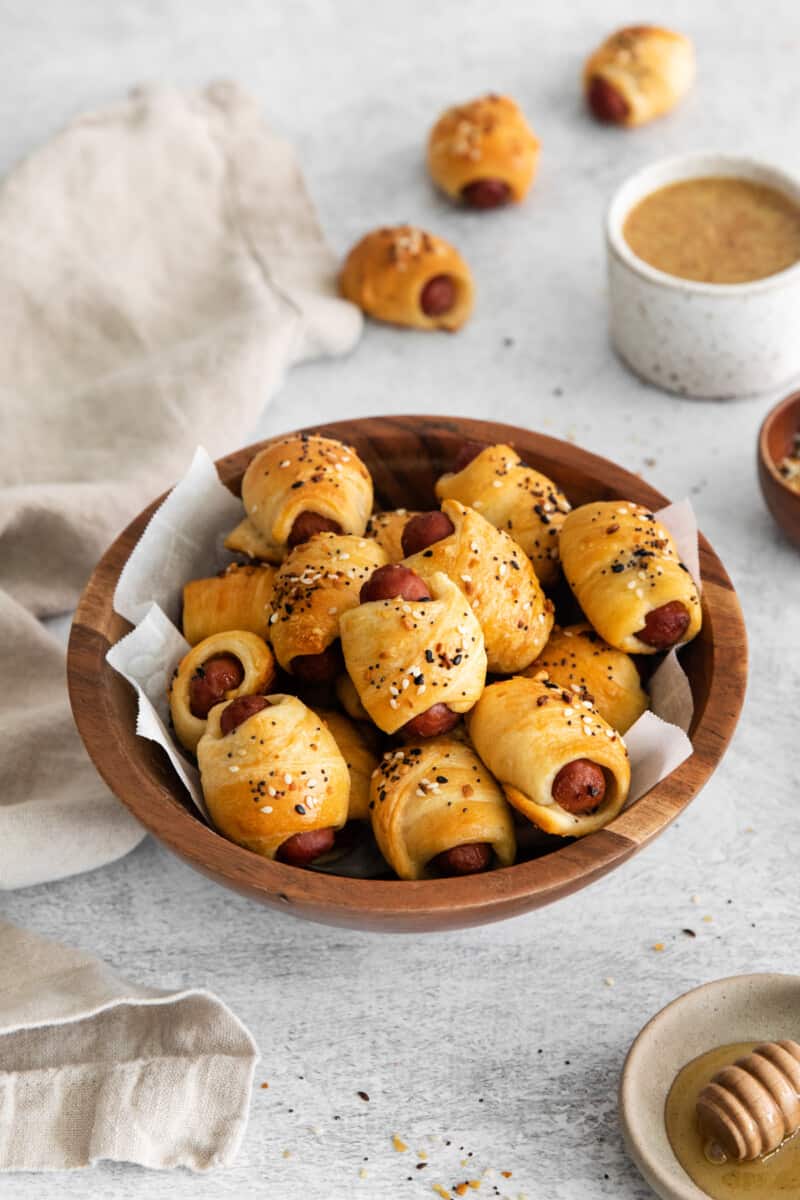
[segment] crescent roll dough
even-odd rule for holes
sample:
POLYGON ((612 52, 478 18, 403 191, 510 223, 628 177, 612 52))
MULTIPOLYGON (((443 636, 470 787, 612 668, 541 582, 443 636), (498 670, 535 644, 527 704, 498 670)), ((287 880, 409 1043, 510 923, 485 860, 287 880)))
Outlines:
POLYGON ((350 775, 350 787, 348 809, 348 820, 369 820, 369 797, 371 776, 378 764, 378 757, 374 752, 374 743, 367 734, 376 732, 370 727, 361 728, 342 714, 331 710, 317 710, 318 715, 328 728, 345 760, 350 775))
POLYGON ((244 518, 226 537, 224 542, 225 548, 234 553, 244 554, 252 560, 267 562, 281 562, 281 555, 279 549, 259 532, 248 518, 244 518))
POLYGON ((191 581, 184 586, 182 624, 185 638, 193 645, 216 633, 232 630, 245 630, 267 638, 275 572, 268 564, 242 565, 233 563, 217 576, 191 581))
POLYGON ((481 626, 484 635, 489 672, 512 675, 526 667, 545 645, 553 623, 553 603, 545 598, 531 562, 509 535, 495 527, 479 513, 455 500, 445 500, 441 509, 454 525, 454 532, 403 562, 427 581, 437 571, 444 571, 465 595, 481 626))
POLYGON ((270 707, 257 712, 228 734, 221 733, 220 720, 226 704, 216 705, 209 714, 207 730, 198 744, 197 754, 205 803, 214 825, 231 840, 267 858, 274 859, 279 847, 293 835, 319 829, 341 828, 347 820, 350 779, 345 760, 326 724, 296 697, 277 694, 268 697, 270 707))
POLYGON ((522 548, 531 560, 540 582, 547 588, 558 580, 558 531, 570 506, 565 496, 550 479, 524 464, 510 446, 500 444, 488 447, 458 472, 445 474, 436 483, 436 495, 440 500, 455 499, 475 509, 494 526, 507 532, 522 548))
POLYGON ((681 34, 660 27, 639 26, 625 28, 611 35, 588 59, 584 68, 584 86, 591 105, 591 89, 596 80, 600 80, 614 91, 620 99, 618 112, 605 118, 627 126, 641 125, 670 111, 690 89, 695 77, 695 57, 692 42, 681 34))
POLYGON ((593 701, 596 711, 614 728, 623 734, 648 709, 648 697, 641 685, 639 674, 633 661, 627 654, 610 646, 585 622, 562 628, 555 627, 545 648, 524 674, 533 678, 545 671, 547 678, 560 686, 576 692, 584 699, 593 701))
POLYGON ((562 526, 559 542, 564 574, 581 608, 591 624, 611 646, 629 653, 652 654, 659 649, 640 640, 636 633, 644 630, 648 613, 672 602, 682 603, 689 615, 688 628, 677 644, 683 644, 694 638, 701 628, 701 607, 697 588, 688 569, 681 561, 673 537, 648 509, 630 502, 608 501, 584 505, 570 513, 562 526))
POLYGON ((206 728, 207 718, 196 717, 191 710, 190 688, 193 677, 203 673, 204 666, 209 660, 224 656, 230 656, 238 661, 243 671, 241 684, 225 692, 225 699, 230 700, 239 696, 262 693, 273 683, 276 673, 275 660, 270 648, 257 634, 240 630, 227 630, 203 639, 182 659, 169 685, 168 696, 172 720, 176 735, 183 746, 193 754, 206 728))
POLYGON ((347 673, 344 672, 336 678, 335 687, 336 696, 345 712, 353 721, 367 722, 371 719, 364 708, 354 684, 347 673))
POLYGON ((427 582, 433 598, 428 601, 382 600, 365 602, 340 615, 341 640, 347 669, 368 715, 381 730, 391 734, 438 702, 446 704, 456 713, 465 713, 475 704, 484 686, 487 664, 483 632, 464 596, 445 574, 438 572, 427 582))
POLYGON ((392 228, 383 228, 369 233, 351 249, 342 269, 339 282, 341 294, 374 318, 382 321, 423 330, 443 329, 454 332, 465 323, 472 311, 474 288, 470 269, 455 248, 440 238, 408 225, 392 228), (445 276, 452 287, 451 303, 442 311, 425 312, 423 294, 427 286, 445 276))
POLYGON ((360 588, 376 569, 386 563, 386 556, 377 542, 371 538, 321 533, 291 551, 275 575, 270 637, 277 659, 283 669, 291 672, 293 659, 297 656, 320 654, 339 637, 339 618, 343 612, 358 605, 360 588))
POLYGON ((590 702, 542 679, 517 677, 487 686, 469 720, 469 731, 477 753, 503 786, 509 802, 544 832, 565 836, 581 837, 607 824, 620 811, 628 795, 630 775, 628 756, 622 737, 597 714, 590 702), (554 800, 551 789, 560 770, 572 761, 587 759, 604 770, 607 786, 602 803, 594 812, 577 815, 566 810, 554 800))
POLYGON ((342 533, 363 536, 373 501, 372 481, 369 472, 354 450, 335 440, 317 435, 293 435, 265 447, 250 462, 242 480, 242 498, 248 519, 261 536, 259 557, 280 563, 287 552, 289 536, 296 518, 305 513, 313 513, 338 523, 342 533))
POLYGON ((513 817, 499 786, 471 749, 460 740, 449 737, 438 737, 386 753, 373 776, 370 794, 370 809, 373 830, 381 852, 401 879, 414 880, 433 876, 437 873, 428 866, 438 854, 464 844, 491 843, 497 866, 507 866, 513 863, 516 851, 513 817))
POLYGON ((464 104, 450 108, 441 114, 430 133, 427 154, 428 167, 434 182, 448 195, 458 200, 465 189, 483 180, 500 181, 507 186, 510 200, 520 202, 530 188, 538 163, 540 144, 515 101, 508 96, 490 94, 464 104))
POLYGON ((386 553, 388 563, 400 562, 404 556, 401 541, 403 531, 408 521, 418 513, 403 508, 373 514, 368 521, 366 532, 366 536, 376 539, 386 553))

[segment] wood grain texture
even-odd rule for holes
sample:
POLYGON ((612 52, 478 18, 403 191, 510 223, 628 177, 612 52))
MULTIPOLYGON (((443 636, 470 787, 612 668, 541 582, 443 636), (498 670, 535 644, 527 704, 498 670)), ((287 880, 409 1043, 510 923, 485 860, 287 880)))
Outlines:
MULTIPOLYGON (((90 755, 110 788, 160 841, 206 875, 268 905, 314 920, 360 928, 400 931, 455 928, 504 919, 557 900, 598 879, 637 852, 674 820, 701 788, 720 761, 733 733, 744 697, 747 668, 746 634, 738 601, 724 567, 704 537, 700 537, 704 624, 700 636, 681 654, 695 700, 692 757, 600 832, 536 859, 474 877, 416 882, 357 880, 306 872, 266 860, 227 841, 203 824, 190 807, 161 749, 135 736, 133 689, 105 663, 105 652, 129 627, 111 608, 116 579, 161 497, 127 527, 106 553, 89 582, 76 614, 69 645, 68 678, 75 719, 90 755)), ((669 501, 643 481, 614 464, 561 441, 518 428, 474 420, 411 415, 330 423, 306 429, 352 443, 372 472, 379 507, 430 508, 435 478, 447 469, 464 439, 513 443, 522 458, 554 479, 575 505, 594 499, 629 499, 658 509, 669 501)), ((220 459, 218 467, 222 480, 236 493, 248 462, 265 442, 220 459)))
POLYGON ((793 492, 786 485, 777 469, 777 463, 792 451, 795 437, 800 435, 800 391, 791 394, 769 412, 763 422, 759 433, 757 458, 759 481, 764 498, 771 514, 789 540, 800 548, 800 493, 793 492))

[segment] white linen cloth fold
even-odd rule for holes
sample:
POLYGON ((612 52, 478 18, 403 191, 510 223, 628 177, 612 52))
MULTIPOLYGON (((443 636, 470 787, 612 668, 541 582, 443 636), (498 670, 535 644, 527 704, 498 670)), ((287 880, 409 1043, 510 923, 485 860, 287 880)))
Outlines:
POLYGON ((169 992, 130 984, 92 957, 0 922, 0 1171, 77 1169, 105 1159, 132 1162, 153 1168, 185 1167, 200 1172, 232 1162, 243 1137, 258 1050, 251 1036, 225 1004, 202 988, 169 992))
POLYGON ((334 296, 333 263, 291 148, 269 131, 256 104, 234 84, 221 83, 189 95, 167 88, 142 89, 109 110, 81 116, 13 171, 0 188, 0 448, 0 699, 0 890, 34 884, 97 867, 126 853, 143 837, 141 829, 106 790, 84 752, 69 714, 62 652, 36 619, 73 608, 94 564, 119 529, 182 473, 198 440, 216 457, 241 445, 289 367, 313 356, 346 353, 358 340, 362 318, 355 308, 334 296))

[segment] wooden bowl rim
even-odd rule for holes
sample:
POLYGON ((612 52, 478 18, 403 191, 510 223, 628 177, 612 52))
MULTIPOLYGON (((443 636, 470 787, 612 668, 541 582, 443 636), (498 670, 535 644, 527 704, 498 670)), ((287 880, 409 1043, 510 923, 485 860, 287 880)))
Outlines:
POLYGON ((800 390, 796 390, 774 406, 766 415, 763 420, 759 431, 758 442, 759 458, 771 477, 779 484, 783 491, 800 504, 800 494, 789 488, 784 478, 780 473, 768 447, 769 436, 776 421, 787 409, 796 408, 798 416, 798 430, 800 430, 800 390))
MULTIPOLYGON (((569 893, 610 871, 655 837, 683 811, 716 768, 734 732, 744 697, 747 672, 746 632, 739 602, 725 569, 706 538, 699 533, 704 621, 724 616, 734 624, 727 641, 739 649, 723 662, 715 640, 707 699, 693 734, 693 755, 604 828, 544 856, 476 876, 424 881, 366 880, 297 869, 259 857, 215 832, 150 775, 138 757, 129 754, 108 720, 97 721, 97 712, 111 711, 96 696, 120 678, 105 661, 105 635, 94 621, 92 593, 102 590, 101 617, 122 620, 113 610, 113 590, 125 560, 152 516, 169 493, 165 492, 138 515, 116 538, 94 569, 76 610, 68 648, 67 677, 74 718, 89 755, 110 789, 157 839, 205 873, 239 890, 262 892, 264 899, 286 903, 287 911, 310 916, 306 909, 324 910, 352 925, 355 914, 376 922, 407 918, 406 928, 423 928, 427 916, 434 920, 456 909, 467 925, 471 914, 481 912, 480 923, 492 921, 491 910, 534 907, 569 893), (77 681, 91 660, 94 682, 90 704, 77 681), (729 702, 721 700, 723 675, 729 702)), ((406 424, 407 432, 463 436, 484 442, 518 443, 523 457, 535 461, 537 451, 593 476, 615 492, 619 482, 632 489, 628 498, 657 509, 671 503, 661 493, 617 464, 569 443, 532 430, 473 418, 398 414, 323 422, 263 439, 215 461, 223 483, 235 476, 240 460, 246 461, 264 446, 295 433, 320 433, 348 441, 361 427, 380 422, 406 424)))

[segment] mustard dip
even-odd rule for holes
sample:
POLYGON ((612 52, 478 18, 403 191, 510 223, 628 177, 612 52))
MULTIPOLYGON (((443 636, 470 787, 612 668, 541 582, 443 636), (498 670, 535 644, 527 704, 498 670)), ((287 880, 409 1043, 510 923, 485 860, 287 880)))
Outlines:
POLYGON ((800 206, 783 192, 768 186, 736 177, 693 178, 660 188, 641 200, 629 213, 623 227, 623 236, 634 253, 650 265, 670 275, 696 281, 721 284, 742 283, 764 278, 790 267, 800 259, 800 206))

